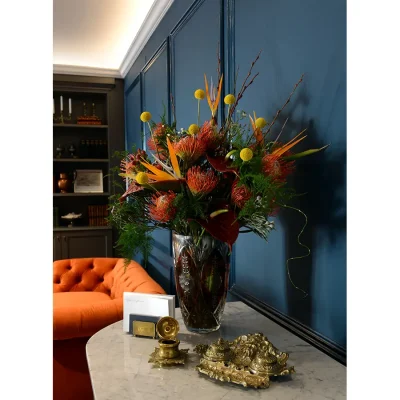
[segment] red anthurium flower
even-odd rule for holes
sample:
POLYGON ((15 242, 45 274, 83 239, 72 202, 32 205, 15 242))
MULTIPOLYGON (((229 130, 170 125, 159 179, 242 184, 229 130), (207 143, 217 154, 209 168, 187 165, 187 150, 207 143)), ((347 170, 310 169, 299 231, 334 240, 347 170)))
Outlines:
POLYGON ((220 213, 216 212, 216 216, 207 220, 203 220, 197 219, 196 220, 208 233, 218 240, 227 243, 231 251, 232 250, 232 246, 235 242, 239 234, 239 223, 237 222, 235 213, 231 210, 224 210, 227 212, 222 212, 220 213))
POLYGON ((196 166, 189 169, 187 173, 187 179, 186 177, 187 183, 189 188, 193 194, 205 195, 210 193, 214 189, 218 183, 218 178, 212 170, 204 171, 198 166, 196 166))
POLYGON ((138 184, 134 181, 132 181, 129 186, 125 193, 121 196, 119 200, 121 204, 130 194, 132 194, 136 192, 144 190, 144 188, 140 185, 138 184))
POLYGON ((165 223, 173 219, 176 213, 176 209, 173 205, 173 202, 177 194, 171 191, 166 193, 160 193, 153 195, 151 200, 152 204, 149 207, 149 211, 150 217, 156 221, 160 222, 165 223))

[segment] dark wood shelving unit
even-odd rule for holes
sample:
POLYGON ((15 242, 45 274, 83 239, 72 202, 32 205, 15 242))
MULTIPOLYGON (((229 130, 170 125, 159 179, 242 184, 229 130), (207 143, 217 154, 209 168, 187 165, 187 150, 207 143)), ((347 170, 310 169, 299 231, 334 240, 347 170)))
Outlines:
POLYGON ((114 245, 117 234, 114 228, 107 224, 106 217, 108 212, 109 198, 115 192, 111 185, 110 168, 119 165, 118 160, 112 159, 110 155, 125 148, 124 115, 124 85, 122 79, 63 75, 54 74, 53 79, 53 94, 56 117, 60 115, 60 97, 63 96, 63 111, 66 116, 69 112, 69 99, 71 99, 71 120, 62 124, 53 122, 53 260, 87 257, 114 257, 114 245), (73 193, 75 170, 96 170, 103 171, 103 193, 73 193), (61 172, 70 178, 70 189, 68 193, 60 193, 58 182, 61 172), (80 116, 95 116, 101 121, 102 125, 76 124, 80 116), (74 227, 67 227, 67 221, 62 216, 72 212, 83 215, 74 227), (70 150, 73 146, 76 150, 70 150))
POLYGON ((75 162, 94 163, 101 162, 108 163, 109 161, 109 159, 104 159, 86 158, 54 158, 53 161, 56 162, 75 162))
POLYGON ((97 196, 110 196, 110 193, 108 192, 104 192, 100 193, 53 193, 53 197, 78 197, 97 196))
POLYGON ((62 128, 95 128, 99 129, 100 128, 107 129, 108 127, 108 125, 92 125, 74 124, 53 124, 53 127, 62 128))
POLYGON ((53 232, 60 232, 79 231, 84 231, 103 230, 110 230, 113 228, 110 226, 77 226, 75 227, 59 227, 53 228, 53 232))

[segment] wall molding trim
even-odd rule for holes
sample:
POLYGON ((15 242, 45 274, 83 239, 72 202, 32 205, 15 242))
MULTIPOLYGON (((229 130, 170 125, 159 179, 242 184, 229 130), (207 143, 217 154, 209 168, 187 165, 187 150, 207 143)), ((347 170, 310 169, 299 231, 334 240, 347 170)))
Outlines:
POLYGON ((278 324, 326 354, 342 364, 346 366, 346 350, 329 339, 322 336, 300 322, 286 315, 242 290, 238 286, 234 284, 229 291, 230 294, 242 301, 247 305, 278 324))
POLYGON ((58 64, 53 64, 53 74, 81 75, 85 76, 108 77, 121 78, 120 70, 116 69, 111 69, 101 68, 82 66, 66 65, 58 64))
POLYGON ((166 13, 174 2, 174 0, 156 0, 153 4, 150 10, 142 24, 127 53, 122 62, 119 70, 122 78, 124 78, 136 60, 153 33, 166 13))

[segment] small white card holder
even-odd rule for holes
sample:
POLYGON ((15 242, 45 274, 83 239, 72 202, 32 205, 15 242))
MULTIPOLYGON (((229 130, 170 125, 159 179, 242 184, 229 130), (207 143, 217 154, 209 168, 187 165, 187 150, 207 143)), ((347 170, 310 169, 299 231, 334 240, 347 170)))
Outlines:
POLYGON ((128 292, 124 292, 123 297, 123 328, 124 332, 130 332, 130 314, 154 317, 160 317, 169 316, 175 318, 175 295, 162 295, 138 293, 128 292))

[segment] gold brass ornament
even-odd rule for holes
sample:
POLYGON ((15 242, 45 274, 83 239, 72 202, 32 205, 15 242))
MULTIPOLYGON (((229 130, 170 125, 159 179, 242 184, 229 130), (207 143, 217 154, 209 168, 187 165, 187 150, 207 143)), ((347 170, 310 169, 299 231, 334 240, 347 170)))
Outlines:
POLYGON ((261 333, 241 335, 232 341, 228 341, 221 338, 210 345, 199 344, 193 350, 201 356, 200 364, 196 366, 196 370, 214 379, 218 380, 256 388, 268 388, 270 385, 270 376, 278 376, 287 375, 295 372, 293 366, 288 367, 286 363, 289 357, 287 353, 281 352, 273 346, 271 342, 261 333))
POLYGON ((153 363, 159 366, 183 365, 185 361, 189 349, 179 349, 180 340, 175 339, 179 331, 179 324, 177 320, 171 317, 163 317, 158 322, 156 326, 156 332, 161 339, 158 341, 159 345, 150 356, 149 363, 153 363))

